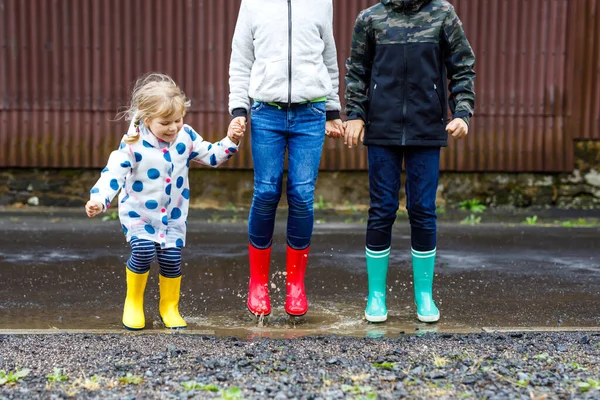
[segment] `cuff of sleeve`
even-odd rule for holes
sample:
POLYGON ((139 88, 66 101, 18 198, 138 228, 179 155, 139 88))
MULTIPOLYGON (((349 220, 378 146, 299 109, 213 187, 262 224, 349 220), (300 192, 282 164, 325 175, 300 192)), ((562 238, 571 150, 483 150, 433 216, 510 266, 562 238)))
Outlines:
POLYGON ((360 119, 364 121, 366 124, 366 120, 365 116, 360 113, 356 112, 352 112, 348 114, 347 120, 356 120, 360 119))
POLYGON ((223 146, 228 147, 232 147, 237 149, 240 146, 234 143, 229 137, 225 137, 221 142, 223 146))
POLYGON ((326 111, 326 120, 328 121, 333 120, 340 119, 340 111, 338 110, 330 110, 326 111))
POLYGON ((247 118, 248 112, 245 108, 237 108, 232 110, 232 118, 243 117, 247 118))

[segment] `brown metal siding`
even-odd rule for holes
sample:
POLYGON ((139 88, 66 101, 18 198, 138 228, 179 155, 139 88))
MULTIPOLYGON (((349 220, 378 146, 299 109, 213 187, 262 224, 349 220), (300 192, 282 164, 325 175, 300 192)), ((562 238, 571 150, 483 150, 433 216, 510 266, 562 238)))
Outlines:
POLYGON ((568 49, 569 59, 568 65, 570 78, 568 84, 575 88, 581 88, 581 90, 574 90, 572 96, 569 97, 569 111, 570 109, 568 128, 575 139, 600 139, 600 1, 594 0, 578 0, 579 7, 574 7, 570 13, 570 27, 577 27, 571 36, 568 49))
MULTIPOLYGON (((210 140, 217 140, 225 134, 227 123, 228 69, 230 45, 240 0, 0 0, 0 167, 101 167, 127 126, 122 122, 112 122, 118 108, 126 103, 130 85, 139 74, 152 70, 166 72, 179 82, 192 100, 192 107, 186 121, 210 140)), ((444 170, 473 171, 559 171, 572 169, 572 138, 600 138, 600 52, 598 0, 579 0, 575 3, 564 0, 453 0, 478 58, 476 88, 478 99, 476 114, 467 141, 454 141, 443 151, 442 166, 444 170)), ((334 0, 336 36, 341 76, 341 96, 344 89, 343 78, 354 20, 360 10, 374 4, 376 0, 334 0)), ((366 149, 344 149, 342 141, 326 140, 322 169, 366 169, 366 149)), ((241 153, 225 164, 227 168, 251 168, 250 140, 245 140, 241 153)))

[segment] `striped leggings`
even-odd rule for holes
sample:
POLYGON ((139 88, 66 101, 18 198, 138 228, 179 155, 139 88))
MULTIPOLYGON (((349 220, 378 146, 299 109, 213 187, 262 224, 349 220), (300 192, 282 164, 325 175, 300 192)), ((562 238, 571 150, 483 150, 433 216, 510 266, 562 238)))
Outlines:
POLYGON ((132 239, 130 243, 132 250, 131 256, 127 263, 127 268, 133 272, 140 274, 148 272, 153 261, 156 255, 160 269, 160 274, 165 277, 170 278, 175 278, 182 275, 181 268, 181 248, 179 247, 162 249, 159 244, 149 240, 143 239, 132 239))

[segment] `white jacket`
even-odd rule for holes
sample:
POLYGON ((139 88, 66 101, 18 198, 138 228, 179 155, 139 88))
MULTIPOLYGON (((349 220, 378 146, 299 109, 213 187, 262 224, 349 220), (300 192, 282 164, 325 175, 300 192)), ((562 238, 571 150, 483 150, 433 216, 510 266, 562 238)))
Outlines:
MULTIPOLYGON (((119 197, 119 217, 128 242, 133 238, 147 239, 160 244, 162 248, 185 246, 186 226, 190 194, 188 176, 190 161, 216 167, 237 153, 238 146, 227 137, 214 144, 206 141, 189 126, 184 124, 173 143, 162 142, 148 130, 144 125, 140 123, 140 139, 135 143, 130 145, 122 141, 119 149, 112 152, 100 178, 91 190, 91 200, 99 201, 107 209, 117 192, 121 189, 119 197)), ((129 128, 129 134, 133 134, 135 130, 132 123, 129 128)))
POLYGON ((248 114, 251 104, 251 99, 268 102, 297 103, 327 97, 326 111, 339 111, 341 107, 338 93, 339 85, 339 74, 336 49, 333 33, 333 9, 332 0, 242 0, 233 38, 230 65, 230 85, 229 112, 234 116, 234 110, 244 109, 248 114))

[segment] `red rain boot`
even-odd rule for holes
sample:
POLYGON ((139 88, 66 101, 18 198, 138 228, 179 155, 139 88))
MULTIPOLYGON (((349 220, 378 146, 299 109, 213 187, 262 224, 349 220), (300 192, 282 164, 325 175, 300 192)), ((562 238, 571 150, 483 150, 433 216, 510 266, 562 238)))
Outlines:
POLYGON ((303 316, 308 311, 308 306, 304 283, 306 269, 308 258, 309 248, 301 250, 296 250, 287 245, 287 257, 286 298, 285 311, 291 316, 303 316))
POLYGON ((249 243, 249 258, 250 270, 249 291, 247 305, 249 311, 257 316, 268 316, 271 312, 271 307, 268 289, 268 284, 271 248, 263 249, 256 248, 249 243))

